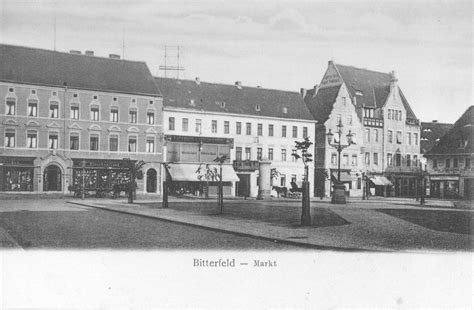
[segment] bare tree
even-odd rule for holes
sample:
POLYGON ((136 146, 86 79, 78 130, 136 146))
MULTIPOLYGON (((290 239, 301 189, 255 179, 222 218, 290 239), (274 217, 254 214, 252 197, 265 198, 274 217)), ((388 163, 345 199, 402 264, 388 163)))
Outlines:
POLYGON ((218 195, 217 199, 220 212, 222 214, 224 210, 223 195, 222 169, 222 165, 225 161, 227 159, 227 155, 223 155, 216 158, 215 157, 214 162, 218 163, 219 167, 219 170, 214 166, 210 164, 200 164, 196 172, 198 180, 202 181, 206 181, 207 186, 211 182, 218 182, 218 195))
POLYGON ((309 139, 309 137, 305 137, 303 141, 295 141, 295 149, 292 155, 296 160, 301 158, 304 165, 304 178, 302 192, 302 208, 301 225, 306 226, 310 226, 311 224, 310 206, 309 191, 309 187, 310 185, 308 179, 309 174, 308 169, 308 163, 313 161, 312 154, 307 151, 313 143, 309 139))

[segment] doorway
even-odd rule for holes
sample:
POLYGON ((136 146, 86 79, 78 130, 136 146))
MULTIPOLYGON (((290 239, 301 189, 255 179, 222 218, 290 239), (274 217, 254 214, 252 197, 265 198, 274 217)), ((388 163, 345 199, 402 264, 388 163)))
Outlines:
POLYGON ((62 189, 62 173, 60 168, 56 165, 51 165, 47 167, 46 167, 43 174, 43 191, 61 191, 62 189))
POLYGON ((243 197, 249 197, 250 195, 250 174, 237 174, 237 175, 239 178, 239 182, 236 183, 237 191, 237 195, 243 197))
POLYGON ((147 182, 146 189, 147 193, 155 193, 157 188, 157 173, 155 169, 151 168, 152 169, 148 169, 147 172, 146 176, 147 182))

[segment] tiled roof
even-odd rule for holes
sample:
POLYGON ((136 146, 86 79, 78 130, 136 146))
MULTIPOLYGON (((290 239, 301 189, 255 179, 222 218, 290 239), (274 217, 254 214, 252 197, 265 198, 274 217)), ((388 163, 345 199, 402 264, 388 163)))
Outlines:
POLYGON ((441 137, 439 142, 429 151, 428 151, 427 155, 440 154, 449 154, 474 153, 474 106, 470 106, 464 113, 455 123, 452 127, 446 134, 441 137), (467 144, 461 143, 463 140, 467 144))
POLYGON ((453 127, 453 124, 442 123, 434 122, 421 122, 421 151, 423 154, 431 150, 434 145, 438 142, 441 137, 453 127))
POLYGON ((217 112, 291 119, 314 120, 299 93, 295 92, 284 91, 242 86, 239 88, 235 85, 230 85, 202 82, 197 83, 195 80, 181 80, 169 78, 155 77, 156 82, 163 96, 163 103, 164 107, 170 107, 191 109, 212 112, 217 112))
POLYGON ((145 62, 113 59, 93 56, 80 55, 34 48, 16 46, 0 44, 0 81, 63 87, 65 81, 70 88, 106 91, 134 94, 160 96, 159 91, 145 62))
MULTIPOLYGON (((352 97, 357 95, 357 107, 360 108, 364 106, 367 107, 381 108, 385 103, 386 99, 389 94, 390 90, 391 74, 379 72, 338 64, 334 64, 345 83, 352 97)), ((416 120, 416 117, 401 90, 400 91, 402 102, 407 112, 407 118, 410 119, 416 120)))
POLYGON ((341 86, 340 85, 336 86, 328 87, 320 89, 314 97, 314 89, 308 90, 304 100, 309 109, 311 113, 315 118, 319 124, 323 124, 328 119, 331 112, 340 88, 341 86))

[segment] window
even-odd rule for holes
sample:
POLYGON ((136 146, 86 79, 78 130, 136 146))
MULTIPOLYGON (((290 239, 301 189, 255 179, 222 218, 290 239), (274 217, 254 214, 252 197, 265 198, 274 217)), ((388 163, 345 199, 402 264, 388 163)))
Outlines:
POLYGON ((409 167, 411 166, 411 155, 407 154, 406 157, 406 166, 409 167))
POLYGON ((251 123, 246 123, 246 135, 251 135, 251 123))
POLYGON ((99 149, 99 136, 96 134, 94 134, 90 136, 90 150, 93 151, 98 151, 99 149))
POLYGON ((352 166, 357 166, 357 155, 352 155, 352 163, 351 161, 352 166))
POLYGON ((395 156, 396 166, 399 167, 401 166, 401 155, 402 154, 399 153, 395 154, 395 156))
POLYGON ((471 164, 470 158, 465 158, 465 169, 470 168, 471 164))
POLYGON ((370 165, 370 154, 371 153, 367 152, 365 154, 365 165, 370 165))
POLYGON ((195 132, 197 133, 201 133, 202 127, 202 120, 200 119, 196 119, 195 122, 195 132))
POLYGON ((450 166, 451 162, 451 161, 448 157, 445 162, 446 162, 446 168, 450 168, 451 164, 450 166))
POLYGON ((283 110, 284 115, 285 114, 289 113, 287 112, 287 110, 288 112, 287 107, 283 107, 282 112, 283 110))
POLYGON ((389 153, 387 155, 387 166, 392 166, 393 162, 392 164, 392 155, 393 154, 389 153))
POLYGON ((224 134, 229 134, 230 132, 230 125, 229 121, 224 121, 224 134))
POLYGON ((273 160, 274 156, 273 157, 274 151, 274 149, 273 148, 269 148, 268 151, 268 160, 273 160))
POLYGON ((303 138, 307 138, 308 136, 308 128, 307 127, 303 127, 303 138))
POLYGON ((294 173, 291 177, 291 182, 292 182, 296 183, 297 179, 296 175, 294 173))
POLYGON ((79 134, 77 133, 71 133, 70 136, 70 150, 79 150, 79 134))
POLYGON ((35 131, 27 131, 27 147, 30 148, 37 148, 37 132, 35 131))
POLYGON ((188 130, 188 122, 189 124, 188 118, 183 118, 182 121, 182 131, 187 132, 188 130))
POLYGON ((119 116, 119 111, 117 107, 113 107, 112 109, 111 107, 110 121, 113 122, 118 122, 119 116))
POLYGON ((242 159, 242 147, 236 147, 236 160, 241 161, 242 159))
POLYGON ((261 109, 260 105, 257 104, 255 108, 256 111, 260 111, 261 109))
POLYGON ((368 129, 365 129, 365 133, 366 133, 365 137, 365 141, 368 142, 370 142, 370 129, 366 128, 368 129))
POLYGON ((397 140, 397 144, 402 144, 402 133, 401 131, 397 131, 396 140, 397 140))
POLYGON ((292 157, 292 162, 296 162, 297 160, 295 156, 292 155, 296 153, 296 149, 292 149, 292 154, 291 159, 292 157))
POLYGON ((79 118, 79 106, 78 106, 74 105, 76 106, 71 106, 70 117, 72 119, 78 120, 79 118))
POLYGON ((48 143, 49 149, 58 149, 58 133, 50 133, 49 135, 49 139, 48 143))
POLYGON ((119 139, 117 135, 111 135, 109 138, 109 150, 112 152, 117 152, 118 150, 118 143, 119 139))
POLYGON ((58 113, 59 108, 58 103, 51 103, 50 106, 49 112, 50 112, 49 114, 50 118, 58 118, 59 116, 59 111, 58 113))
POLYGON ((348 154, 344 154, 343 157, 343 165, 344 165, 348 166, 349 164, 349 156, 348 154))
POLYGON ((268 136, 274 136, 274 126, 273 124, 269 124, 268 131, 268 136))
POLYGON ((257 123, 257 134, 258 136, 262 136, 263 134, 263 126, 260 122, 258 125, 257 123))
POLYGON ((286 175, 280 175, 280 185, 281 187, 285 187, 286 185, 286 175))
POLYGON ((92 106, 91 109, 91 114, 90 119, 93 121, 99 121, 99 108, 96 106, 92 106))
POLYGON ((412 137, 410 132, 407 132, 407 144, 410 145, 411 145, 412 142, 411 137, 412 137))
POLYGON ((337 155, 336 153, 332 153, 331 156, 331 164, 333 165, 337 165, 337 155))
POLYGON ((176 130, 175 129, 175 117, 169 117, 169 121, 168 122, 169 126, 169 130, 172 131, 176 130))
POLYGON ((137 123, 137 111, 134 109, 129 111, 129 123, 137 123))
POLYGON ((413 133, 413 141, 414 145, 418 145, 418 133, 413 133))
POLYGON ((282 125, 282 137, 286 137, 287 132, 287 128, 286 125, 282 125))
POLYGON ((257 160, 261 160, 262 158, 262 148, 258 147, 260 148, 257 148, 257 160))
POLYGON ((155 123, 155 116, 154 112, 150 111, 148 111, 147 114, 147 124, 152 125, 155 123))
POLYGON ((388 109, 388 119, 391 119, 391 109, 388 109))
POLYGON ((388 143, 393 143, 393 132, 390 130, 388 130, 387 137, 388 143))
POLYGON ((242 130, 242 126, 241 122, 236 122, 236 134, 240 135, 242 130))
POLYGON ((5 147, 9 147, 11 148, 15 147, 15 131, 13 130, 7 129, 5 133, 5 147))
POLYGON ((415 167, 418 167, 418 156, 417 155, 413 155, 413 163, 415 167))
POLYGON ((379 136, 379 131, 377 129, 373 129, 374 142, 378 142, 379 136))
POLYGON ((293 138, 297 138, 297 126, 293 126, 292 129, 292 136, 293 138))
POLYGON ((28 103, 27 112, 28 116, 33 117, 37 117, 37 109, 38 105, 37 102, 35 102, 29 101, 28 103))
POLYGON ((433 168, 437 168, 438 164, 438 160, 437 159, 433 159, 433 168))
POLYGON ((286 161, 287 159, 286 155, 287 155, 286 151, 288 150, 285 149, 281 149, 281 161, 286 161))
POLYGON ((8 100, 6 103, 6 115, 15 115, 15 111, 16 105, 15 101, 8 100))
POLYGON ((346 97, 342 97, 342 102, 345 107, 346 104, 346 97))
POLYGON ((246 147, 245 150, 245 158, 246 160, 250 160, 251 158, 251 149, 250 147, 246 147))
POLYGON ((378 153, 373 153, 373 163, 374 165, 378 165, 378 153))
POLYGON ((135 137, 129 137, 128 142, 128 152, 137 152, 137 138, 135 137))
POLYGON ((347 118, 347 123, 348 125, 352 125, 353 121, 352 123, 352 115, 349 115, 347 118))
POLYGON ((211 125, 212 134, 213 133, 217 133, 217 120, 212 120, 211 125))
POLYGON ((146 152, 149 153, 154 153, 155 150, 154 145, 154 138, 148 137, 146 141, 146 152))
POLYGON ((342 121, 342 115, 341 114, 337 114, 336 121, 337 124, 340 124, 342 121))

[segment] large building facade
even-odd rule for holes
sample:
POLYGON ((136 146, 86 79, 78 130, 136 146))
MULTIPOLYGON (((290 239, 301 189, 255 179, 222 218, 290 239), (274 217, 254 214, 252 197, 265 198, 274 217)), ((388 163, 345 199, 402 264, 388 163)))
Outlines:
POLYGON ((473 143, 474 139, 473 129, 474 123, 474 106, 470 106, 465 112, 425 155, 427 159, 428 175, 428 185, 427 192, 430 197, 441 198, 457 198, 474 199, 474 170, 472 164, 474 157, 474 147, 473 143))
POLYGON ((128 175, 123 170, 123 158, 145 161, 144 176, 138 183, 138 193, 160 194, 162 152, 162 98, 146 63, 121 60, 115 55, 105 58, 93 56, 92 51, 83 56, 77 52, 66 53, 7 45, 0 45, 0 97, 3 101, 0 107, 0 191, 11 192, 67 192, 70 188, 86 182, 86 187, 92 184, 96 187, 110 187, 113 180, 127 182, 128 175))
POLYGON ((336 64, 331 60, 320 84, 309 90, 302 90, 306 104, 318 123, 316 127, 316 145, 315 190, 317 196, 329 195, 335 178, 334 174, 337 170, 337 151, 328 144, 326 133, 330 130, 335 133, 340 122, 343 126, 342 143, 349 130, 355 135, 355 143, 341 152, 341 167, 344 177, 340 179, 345 184, 348 195, 361 196, 363 187, 370 188, 372 194, 387 196, 415 196, 419 178, 420 141, 420 127, 419 122, 399 87, 394 71, 388 74, 336 64))
MULTIPOLYGON (((292 155, 296 140, 301 142, 307 135, 314 142, 312 135, 315 129, 315 122, 298 93, 260 88, 242 86, 240 82, 230 85, 202 82, 197 78, 193 80, 181 80, 166 78, 155 78, 163 95, 164 109, 165 161, 169 163, 193 164, 212 163, 215 156, 228 155, 227 164, 232 166, 238 178, 235 183, 230 177, 223 192, 227 195, 257 197, 259 189, 259 167, 262 162, 270 162, 270 167, 275 172, 269 181, 274 186, 290 188, 293 180, 300 188, 305 169, 301 160, 295 161, 292 155)), ((313 183, 313 173, 309 177, 309 181, 313 183)), ((311 162, 310 171, 314 170, 311 162)))

